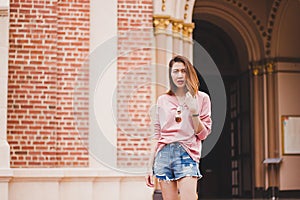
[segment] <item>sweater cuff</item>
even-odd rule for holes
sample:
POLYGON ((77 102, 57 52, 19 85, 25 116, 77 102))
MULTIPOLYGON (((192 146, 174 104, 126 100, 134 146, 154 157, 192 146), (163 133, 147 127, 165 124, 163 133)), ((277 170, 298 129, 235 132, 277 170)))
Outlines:
POLYGON ((196 137, 197 136, 199 140, 203 140, 207 138, 208 134, 208 130, 205 128, 204 128, 198 133, 196 133, 196 137))

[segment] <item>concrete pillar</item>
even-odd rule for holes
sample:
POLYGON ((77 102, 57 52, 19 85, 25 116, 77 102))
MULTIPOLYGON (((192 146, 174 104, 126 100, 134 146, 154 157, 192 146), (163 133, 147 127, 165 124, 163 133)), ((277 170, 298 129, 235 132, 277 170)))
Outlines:
POLYGON ((263 124, 264 120, 264 114, 263 109, 264 111, 263 96, 263 82, 262 78, 263 72, 263 67, 260 65, 252 67, 252 83, 253 105, 253 120, 254 146, 254 177, 255 197, 263 197, 265 185, 264 168, 263 162, 264 158, 264 128, 263 124))
POLYGON ((9 200, 8 189, 8 183, 12 175, 10 169, 9 171, 10 165, 10 149, 9 145, 7 141, 7 96, 8 74, 8 58, 9 36, 9 0, 0 0, 0 36, 1 34, 0 41, 0 92, 1 96, 0 97, 0 170, 0 200, 9 200))
POLYGON ((188 58, 192 63, 193 61, 193 42, 192 35, 194 27, 194 23, 184 23, 183 26, 182 35, 183 33, 183 55, 188 58))
POLYGON ((10 168, 10 159, 9 146, 7 142, 7 132, 6 128, 7 124, 7 96, 8 74, 8 52, 9 42, 8 44, 9 38, 9 18, 8 14, 9 10, 9 1, 0 1, 0 36, 1 34, 0 41, 0 95, 1 93, 0 100, 0 159, 0 168, 10 168))
POLYGON ((183 55, 183 43, 182 36, 183 20, 172 19, 172 24, 173 46, 173 53, 176 55, 183 55))
POLYGON ((169 87, 168 68, 168 64, 173 55, 173 47, 171 23, 171 20, 169 16, 158 15, 154 15, 153 18, 154 24, 155 46, 155 52, 156 50, 155 57, 155 70, 156 78, 155 83, 156 81, 156 97, 157 97, 163 93, 165 93, 169 87))
MULTIPOLYGON (((266 92, 267 104, 266 102, 267 110, 267 147, 267 152, 268 158, 279 158, 279 140, 276 125, 276 123, 274 123, 277 119, 275 107, 275 73, 274 75, 275 68, 275 64, 272 62, 270 62, 265 65, 266 77, 266 92)), ((278 169, 271 164, 267 166, 268 184, 268 192, 272 197, 276 197, 279 189, 279 184, 278 180, 279 176, 279 172, 278 169)))

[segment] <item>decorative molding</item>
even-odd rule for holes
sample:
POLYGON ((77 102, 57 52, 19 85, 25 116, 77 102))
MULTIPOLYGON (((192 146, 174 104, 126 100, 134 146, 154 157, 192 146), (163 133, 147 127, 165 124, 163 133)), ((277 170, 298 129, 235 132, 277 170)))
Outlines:
POLYGON ((259 68, 255 68, 253 70, 252 68, 252 73, 255 77, 256 76, 259 74, 259 68))
POLYGON ((153 27, 156 29, 167 29, 168 25, 170 24, 171 20, 170 16, 164 15, 153 15, 153 27))
POLYGON ((171 19, 172 25, 172 29, 173 33, 180 33, 182 30, 184 21, 182 20, 175 19, 171 19))
POLYGON ((185 23, 183 24, 183 28, 182 30, 183 36, 188 37, 190 37, 192 35, 193 31, 194 27, 195 29, 195 24, 193 23, 185 23))
POLYGON ((188 0, 187 0, 185 5, 184 8, 185 12, 184 10, 184 20, 186 20, 188 15, 187 13, 189 8, 188 0))
POLYGON ((270 56, 271 50, 271 41, 273 29, 277 12, 278 11, 280 6, 281 0, 274 0, 271 8, 266 26, 265 28, 264 25, 261 24, 262 20, 260 20, 254 12, 255 11, 250 10, 248 6, 243 2, 240 0, 226 0, 227 2, 232 4, 232 5, 237 7, 246 13, 250 18, 256 26, 260 33, 262 37, 263 39, 264 37, 265 54, 268 56, 270 56))
POLYGON ((267 74, 271 74, 274 73, 275 69, 275 64, 272 60, 271 62, 267 62, 265 65, 265 69, 267 73, 267 74))
POLYGON ((6 9, 0 8, 0 17, 8 17, 8 12, 9 14, 8 9, 6 9))
POLYGON ((176 34, 182 33, 183 36, 187 38, 190 38, 192 34, 195 27, 195 24, 193 23, 184 23, 184 21, 182 20, 171 18, 170 16, 164 15, 153 15, 153 22, 154 32, 157 33, 163 30, 164 31, 168 29, 169 24, 173 25, 172 26, 172 31, 175 35, 176 34))
POLYGON ((162 0, 162 5, 161 10, 164 11, 166 10, 166 3, 165 5, 166 1, 167 0, 162 0))
POLYGON ((275 0, 273 2, 271 10, 269 14, 267 25, 267 31, 263 36, 265 35, 266 37, 265 50, 265 54, 268 56, 270 56, 271 52, 271 42, 273 30, 275 22, 277 11, 278 11, 280 6, 281 0, 275 0))
POLYGON ((262 65, 255 65, 257 66, 252 66, 250 70, 251 70, 253 76, 257 76, 263 74, 264 69, 262 65))

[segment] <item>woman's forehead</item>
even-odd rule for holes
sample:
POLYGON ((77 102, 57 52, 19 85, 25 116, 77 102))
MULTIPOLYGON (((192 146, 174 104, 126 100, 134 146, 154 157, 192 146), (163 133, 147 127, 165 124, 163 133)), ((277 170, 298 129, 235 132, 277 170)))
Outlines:
POLYGON ((172 67, 174 69, 185 69, 186 68, 182 62, 175 62, 172 67))

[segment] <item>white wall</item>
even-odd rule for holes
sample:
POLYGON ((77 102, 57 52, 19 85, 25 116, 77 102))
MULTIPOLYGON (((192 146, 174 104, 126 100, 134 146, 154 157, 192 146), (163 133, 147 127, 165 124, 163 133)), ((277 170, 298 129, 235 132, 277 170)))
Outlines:
POLYGON ((8 73, 8 58, 9 36, 9 15, 8 17, 9 9, 9 0, 0 0, 0 95, 0 153, 0 169, 3 169, 0 173, 0 200, 7 200, 8 196, 8 184, 10 171, 8 169, 10 166, 10 149, 9 145, 7 141, 7 107, 8 73))
POLYGON ((10 157, 9 156, 9 146, 7 142, 7 132, 6 128, 7 122, 7 93, 8 87, 7 89, 8 83, 8 64, 9 30, 9 17, 7 16, 9 9, 9 1, 5 0, 1 0, 0 3, 0 95, 0 150, 0 168, 9 168, 10 157))
POLYGON ((113 95, 116 95, 117 79, 117 65, 116 61, 117 57, 117 0, 103 1, 105 0, 92 0, 91 5, 90 38, 90 117, 90 134, 89 139, 90 145, 90 167, 116 167, 117 158, 116 153, 117 140, 116 113, 116 100, 113 95))
POLYGON ((300 190, 299 168, 300 164, 300 155, 284 155, 282 149, 283 145, 282 137, 283 139, 281 116, 287 115, 300 116, 300 106, 299 102, 300 96, 299 90, 300 80, 300 65, 291 63, 278 63, 277 84, 278 108, 278 125, 280 145, 280 153, 282 157, 282 162, 280 166, 280 172, 279 176, 280 182, 280 190, 300 190))

